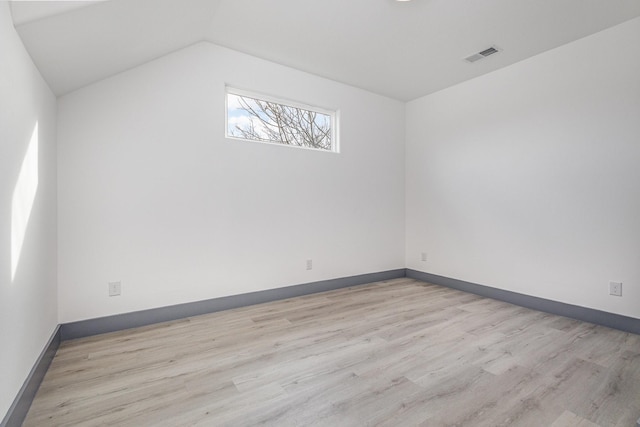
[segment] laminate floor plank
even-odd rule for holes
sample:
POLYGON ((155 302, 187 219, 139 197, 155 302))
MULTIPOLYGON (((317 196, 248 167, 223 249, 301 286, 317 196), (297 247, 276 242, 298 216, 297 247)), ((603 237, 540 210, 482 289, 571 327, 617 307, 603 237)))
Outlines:
POLYGON ((595 427, 632 426, 640 415, 640 336, 529 309, 410 279, 404 278, 314 294, 64 342, 60 346, 25 420, 24 426, 364 426, 522 426, 595 427))

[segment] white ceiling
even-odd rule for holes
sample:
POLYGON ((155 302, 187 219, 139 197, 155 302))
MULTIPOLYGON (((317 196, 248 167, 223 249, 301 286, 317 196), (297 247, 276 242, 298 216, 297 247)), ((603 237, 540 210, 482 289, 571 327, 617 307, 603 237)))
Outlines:
POLYGON ((194 43, 205 40, 256 56, 401 100, 411 100, 508 65, 615 25, 640 15, 640 0, 415 0, 408 2, 385 0, 121 0, 96 1, 11 1, 11 7, 15 25, 34 61, 55 93, 61 95, 194 43), (472 65, 462 59, 491 45, 497 45, 503 51, 472 65))

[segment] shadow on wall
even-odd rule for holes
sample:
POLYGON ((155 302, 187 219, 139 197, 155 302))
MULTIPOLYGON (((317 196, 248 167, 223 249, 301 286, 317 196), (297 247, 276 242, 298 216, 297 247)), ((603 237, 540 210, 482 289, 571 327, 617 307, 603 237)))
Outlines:
POLYGON ((38 186, 38 123, 36 121, 27 150, 24 157, 16 185, 13 192, 12 203, 11 230, 11 280, 13 284, 15 278, 29 221, 35 198, 38 186))

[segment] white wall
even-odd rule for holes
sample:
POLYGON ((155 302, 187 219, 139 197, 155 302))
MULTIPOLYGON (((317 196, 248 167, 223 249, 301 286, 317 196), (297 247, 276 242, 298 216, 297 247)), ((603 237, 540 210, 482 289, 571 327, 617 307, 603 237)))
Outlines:
POLYGON ((406 267, 508 290, 640 318, 640 116, 640 17, 628 22, 484 76, 419 99, 407 104, 406 189, 406 267), (608 281, 623 281, 623 298, 608 296, 608 281), (420 252, 427 252, 427 263, 420 261, 420 252))
POLYGON ((0 421, 4 417, 40 353, 45 347, 57 324, 56 289, 56 168, 55 139, 56 100, 29 57, 14 29, 7 1, 0 3, 0 347, 0 421), (34 133, 36 122, 38 131, 34 133))
POLYGON ((392 100, 203 42, 59 98, 59 306, 61 323, 131 311, 303 283, 404 267, 404 104, 392 100), (224 139, 225 84, 340 111, 340 154, 224 139), (122 281, 122 296, 107 297, 107 282, 122 281), (313 259, 313 271, 305 270, 305 259, 313 259))

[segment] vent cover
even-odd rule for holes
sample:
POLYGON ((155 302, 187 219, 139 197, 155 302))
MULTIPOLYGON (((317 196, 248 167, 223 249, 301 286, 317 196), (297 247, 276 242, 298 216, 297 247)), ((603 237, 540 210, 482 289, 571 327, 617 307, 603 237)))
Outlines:
POLYGON ((496 53, 500 52, 500 49, 496 46, 491 46, 477 53, 472 55, 465 58, 464 58, 466 62, 472 63, 478 61, 496 53))

